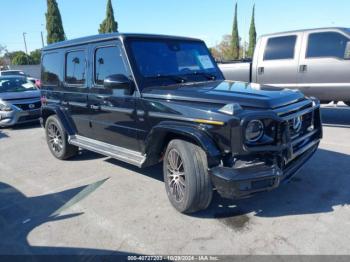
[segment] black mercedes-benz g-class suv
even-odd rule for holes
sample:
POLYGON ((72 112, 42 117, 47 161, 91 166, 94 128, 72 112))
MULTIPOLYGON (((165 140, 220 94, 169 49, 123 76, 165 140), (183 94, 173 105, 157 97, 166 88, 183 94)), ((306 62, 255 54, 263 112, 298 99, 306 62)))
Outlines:
POLYGON ((188 213, 207 208, 211 201, 214 188, 222 196, 228 198, 241 198, 276 188, 283 181, 287 181, 315 152, 322 136, 319 103, 316 99, 306 97, 298 91, 241 82, 225 81, 221 73, 203 41, 190 38, 154 35, 124 34, 106 34, 53 44, 43 48, 42 63, 42 123, 46 130, 47 142, 52 154, 59 159, 66 159, 75 155, 80 147, 142 167, 154 165, 162 161, 166 191, 171 203, 178 211, 188 213))

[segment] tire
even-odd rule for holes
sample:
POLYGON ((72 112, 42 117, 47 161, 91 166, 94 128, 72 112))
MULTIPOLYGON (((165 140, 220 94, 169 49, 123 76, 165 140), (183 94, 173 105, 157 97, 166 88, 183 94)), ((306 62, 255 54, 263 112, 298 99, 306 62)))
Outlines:
POLYGON ((56 115, 51 115, 46 121, 45 127, 46 137, 47 143, 51 152, 57 159, 64 160, 74 156, 78 153, 79 148, 68 143, 68 136, 62 125, 60 121, 56 115))
POLYGON ((168 144, 163 163, 163 170, 165 186, 168 197, 175 209, 182 213, 191 213, 205 209, 210 205, 213 193, 213 189, 208 172, 207 157, 205 152, 198 146, 187 141, 175 139, 168 144))
POLYGON ((350 106, 350 101, 344 101, 344 103, 348 106, 350 106))

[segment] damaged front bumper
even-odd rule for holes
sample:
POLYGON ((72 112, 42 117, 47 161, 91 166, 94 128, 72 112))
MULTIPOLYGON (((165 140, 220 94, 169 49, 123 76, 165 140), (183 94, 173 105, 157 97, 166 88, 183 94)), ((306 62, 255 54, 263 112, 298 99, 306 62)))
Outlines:
POLYGON ((214 186, 220 195, 225 198, 236 199, 249 197, 260 192, 269 191, 278 187, 281 183, 286 182, 296 174, 297 172, 315 152, 318 149, 319 139, 310 144, 308 148, 282 168, 277 165, 269 166, 263 163, 258 164, 245 167, 236 168, 222 167, 215 167, 209 170, 209 174, 211 175, 211 179, 214 186))

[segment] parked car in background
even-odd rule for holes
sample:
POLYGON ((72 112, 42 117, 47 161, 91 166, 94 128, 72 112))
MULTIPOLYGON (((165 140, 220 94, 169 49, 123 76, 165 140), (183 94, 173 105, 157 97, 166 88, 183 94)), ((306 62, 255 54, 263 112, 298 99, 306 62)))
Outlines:
POLYGON ((140 167, 147 167, 163 161, 163 170, 166 192, 171 203, 180 212, 191 213, 208 207, 211 201, 214 187, 225 198, 243 198, 259 192, 272 190, 291 178, 316 151, 322 136, 322 130, 318 100, 307 98, 299 91, 238 82, 225 81, 204 42, 198 39, 168 36, 128 34, 105 34, 52 44, 42 49, 42 123, 45 128, 48 147, 55 157, 62 160, 73 156, 82 148, 100 153, 140 167))
POLYGON ((320 29, 303 30, 265 35, 259 38, 256 47, 252 61, 225 63, 218 64, 226 79, 238 81, 253 82, 281 87, 285 87, 293 89, 298 89, 308 96, 314 96, 318 98, 323 102, 338 101, 343 101, 350 106, 350 29, 344 28, 324 28, 320 29))
POLYGON ((0 76, 8 76, 13 75, 22 76, 26 76, 26 75, 23 71, 19 70, 3 70, 5 71, 0 71, 0 76))
POLYGON ((27 122, 38 121, 41 114, 41 109, 40 90, 34 86, 35 85, 26 78, 27 77, 21 76, 15 76, 0 76, 0 127, 4 127, 27 122))
POLYGON ((40 88, 41 83, 40 79, 35 78, 30 76, 31 75, 26 75, 23 71, 19 70, 3 70, 5 71, 0 71, 0 76, 26 76, 28 80, 34 84, 37 88, 40 88))

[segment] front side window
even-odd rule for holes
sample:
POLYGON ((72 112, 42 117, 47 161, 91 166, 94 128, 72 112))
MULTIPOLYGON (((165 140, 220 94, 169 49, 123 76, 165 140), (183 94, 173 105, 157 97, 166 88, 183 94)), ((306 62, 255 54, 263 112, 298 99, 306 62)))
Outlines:
POLYGON ((323 33, 314 33, 309 35, 308 42, 308 46, 306 56, 306 58, 312 58, 333 57, 343 59, 348 58, 349 54, 347 54, 350 47, 348 43, 349 43, 350 39, 341 34, 334 32, 325 32, 323 33))
POLYGON ((294 59, 295 46, 297 37, 296 35, 292 35, 288 36, 278 37, 269 38, 265 49, 264 56, 264 60, 271 60, 290 59, 294 59))
POLYGON ((58 53, 48 53, 43 55, 42 62, 42 74, 41 76, 43 85, 51 85, 55 86, 59 84, 60 81, 62 81, 62 77, 63 67, 61 61, 61 55, 58 53))
POLYGON ((103 85, 104 79, 111 75, 122 74, 128 76, 129 74, 123 58, 122 53, 120 48, 116 46, 112 46, 108 47, 104 47, 96 49, 95 54, 95 71, 94 73, 95 83, 99 85, 103 85))
POLYGON ((74 51, 66 54, 66 69, 65 82, 68 84, 76 84, 80 85, 85 83, 86 75, 86 67, 85 52, 83 51, 74 51))

